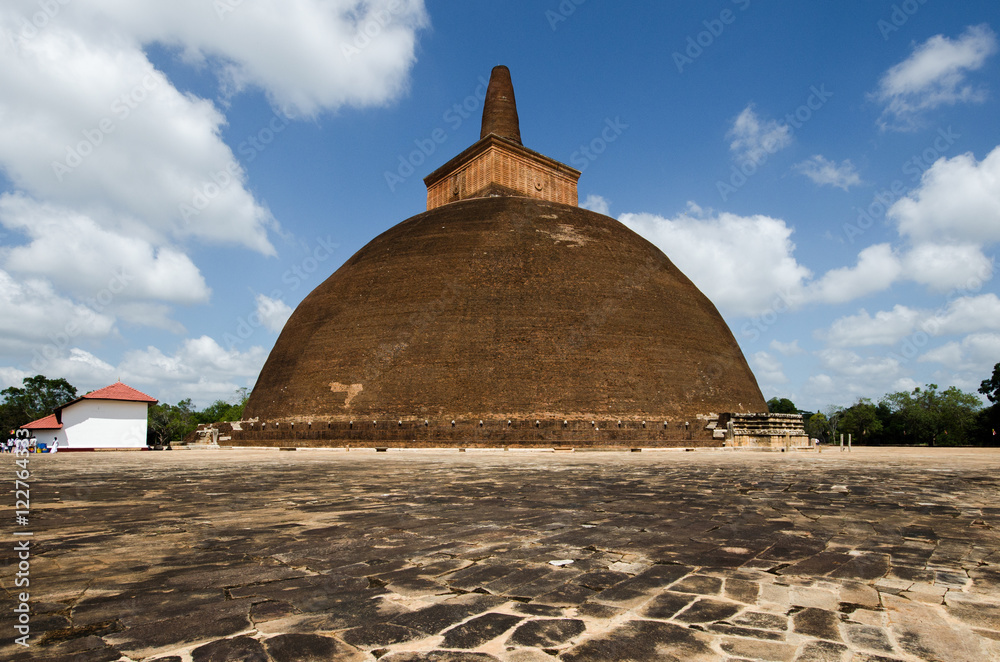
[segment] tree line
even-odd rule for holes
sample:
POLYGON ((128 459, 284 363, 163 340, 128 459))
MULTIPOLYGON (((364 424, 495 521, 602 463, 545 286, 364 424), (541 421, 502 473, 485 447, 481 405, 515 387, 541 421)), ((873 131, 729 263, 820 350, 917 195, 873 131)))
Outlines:
POLYGON ((788 398, 773 398, 768 401, 769 411, 777 413, 799 413, 803 415, 807 435, 826 443, 840 443, 840 435, 851 435, 853 443, 864 445, 977 446, 1000 446, 997 430, 1000 426, 1000 363, 996 363, 991 378, 982 381, 978 392, 985 396, 991 404, 985 407, 978 396, 953 387, 941 391, 937 385, 931 384, 908 391, 889 393, 876 401, 863 397, 849 407, 831 407, 825 412, 800 411, 788 398))
MULTIPOLYGON (((200 411, 194 409, 191 399, 183 399, 175 405, 158 403, 148 408, 147 445, 164 445, 171 441, 182 439, 197 428, 198 424, 241 420, 249 389, 241 388, 236 391, 232 402, 217 400, 200 411)), ((78 390, 65 379, 49 379, 42 375, 23 378, 21 387, 12 386, 0 391, 0 431, 8 432, 53 413, 56 408, 77 398, 78 390)))
MULTIPOLYGON (((772 413, 802 413, 807 434, 825 443, 839 443, 839 435, 851 435, 853 443, 867 445, 1000 446, 997 430, 1000 426, 1000 363, 996 363, 991 378, 982 381, 979 390, 991 404, 984 407, 979 397, 951 386, 941 392, 935 384, 885 395, 876 402, 863 397, 849 407, 832 407, 823 412, 800 411, 788 398, 773 398, 766 403, 772 413)), ((191 399, 184 399, 176 404, 158 403, 149 407, 147 444, 162 445, 184 438, 201 424, 241 420, 249 389, 241 388, 236 391, 231 401, 217 400, 200 411, 194 408, 191 399)), ((23 378, 21 387, 8 387, 0 392, 0 430, 9 431, 53 413, 54 409, 78 397, 78 390, 63 378, 49 379, 42 375, 23 378)))

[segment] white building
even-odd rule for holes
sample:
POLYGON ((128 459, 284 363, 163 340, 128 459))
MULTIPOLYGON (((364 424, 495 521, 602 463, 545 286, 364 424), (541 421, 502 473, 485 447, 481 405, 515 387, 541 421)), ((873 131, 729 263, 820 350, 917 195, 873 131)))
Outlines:
POLYGON ((37 443, 43 443, 51 449, 57 441, 60 447, 66 448, 65 438, 62 432, 63 425, 57 421, 55 414, 51 414, 45 417, 24 425, 21 429, 25 429, 31 431, 31 436, 35 437, 37 443))
POLYGON ((146 448, 147 430, 147 412, 149 404, 155 404, 157 400, 120 382, 91 392, 57 408, 53 414, 25 425, 23 429, 31 430, 37 441, 51 446, 57 441, 59 450, 82 450, 141 449, 146 448))

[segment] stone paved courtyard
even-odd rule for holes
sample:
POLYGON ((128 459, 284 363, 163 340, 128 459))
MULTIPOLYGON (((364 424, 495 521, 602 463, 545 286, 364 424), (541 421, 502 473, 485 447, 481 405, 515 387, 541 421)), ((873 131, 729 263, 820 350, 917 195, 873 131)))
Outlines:
MULTIPOLYGON (((12 606, 2 610, 0 660, 158 660, 174 662, 357 660, 411 661, 748 660, 847 661, 1000 660, 1000 452, 992 450, 826 450, 822 453, 650 452, 525 453, 521 452, 193 451, 31 455, 31 512, 30 531, 31 648, 16 646, 12 606)), ((16 554, 8 534, 1 580, 8 605, 14 605, 16 554)), ((13 510, 13 457, 2 456, 9 482, 7 513, 13 510)))

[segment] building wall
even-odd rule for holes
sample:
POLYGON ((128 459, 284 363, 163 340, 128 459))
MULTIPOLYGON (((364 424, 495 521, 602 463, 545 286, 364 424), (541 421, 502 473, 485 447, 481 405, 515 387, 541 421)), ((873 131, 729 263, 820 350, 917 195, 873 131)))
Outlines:
POLYGON ((479 196, 482 191, 492 184, 497 184, 522 196, 577 206, 578 202, 577 182, 573 177, 553 169, 550 165, 536 161, 530 155, 516 152, 503 146, 492 145, 451 174, 428 188, 428 210, 448 203, 479 196))
POLYGON ((62 410, 63 431, 66 442, 60 442, 60 448, 144 448, 146 443, 148 403, 142 402, 130 402, 103 400, 88 400, 84 399, 62 410))

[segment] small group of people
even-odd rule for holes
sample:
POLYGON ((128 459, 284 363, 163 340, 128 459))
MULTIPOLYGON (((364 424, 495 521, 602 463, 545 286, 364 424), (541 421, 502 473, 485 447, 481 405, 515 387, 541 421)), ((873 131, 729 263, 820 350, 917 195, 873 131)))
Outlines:
POLYGON ((26 430, 11 430, 12 437, 1 443, 0 447, 4 453, 27 453, 34 452, 36 444, 36 439, 26 430))
POLYGON ((0 452, 5 453, 16 453, 20 454, 42 452, 57 452, 58 446, 58 441, 53 441, 52 445, 39 444, 34 436, 32 436, 29 430, 19 430, 11 430, 11 436, 5 441, 0 441, 0 452))

